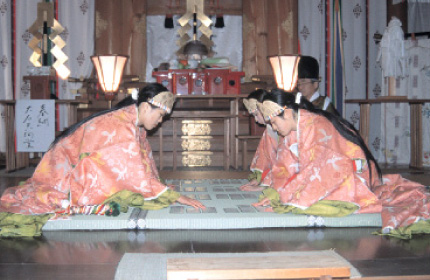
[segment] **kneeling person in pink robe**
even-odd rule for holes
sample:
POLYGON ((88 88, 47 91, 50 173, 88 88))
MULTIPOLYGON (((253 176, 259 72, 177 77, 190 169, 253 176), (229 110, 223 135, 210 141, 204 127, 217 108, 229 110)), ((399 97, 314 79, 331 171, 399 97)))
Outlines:
MULTIPOLYGON (((321 200, 330 200, 351 202, 359 206, 358 213, 381 212, 381 204, 377 197, 370 189, 380 173, 377 163, 357 132, 350 123, 343 119, 327 112, 315 109, 312 104, 299 94, 295 96, 280 90, 275 90, 267 94, 260 108, 266 118, 281 137, 277 151, 277 160, 271 169, 270 187, 276 189, 282 203, 304 209, 321 200), (376 167, 369 170, 368 166, 376 167)), ((261 185, 269 185, 263 181, 261 185)))
POLYGON ((328 205, 336 207, 341 210, 336 216, 348 215, 354 213, 381 213, 383 228, 382 233, 388 233, 393 229, 404 227, 417 223, 416 230, 401 232, 400 236, 408 236, 412 233, 430 233, 430 195, 422 185, 403 178, 399 174, 386 175, 382 176, 377 163, 359 134, 352 124, 340 117, 315 108, 311 103, 299 94, 295 96, 291 93, 276 89, 265 96, 262 103, 257 104, 266 119, 280 136, 276 161, 273 165, 271 170, 261 184, 268 187, 263 193, 265 197, 260 200, 255 206, 271 205, 273 210, 280 213, 292 211, 302 214, 317 205, 314 209, 321 209, 328 205))
POLYGON ((53 142, 47 153, 43 156, 32 177, 21 186, 9 188, 3 194, 0 201, 0 211, 23 214, 36 214, 60 212, 70 206, 99 205, 114 194, 124 190, 141 194, 147 202, 159 200, 161 205, 167 206, 175 201, 198 208, 205 208, 200 202, 181 195, 160 182, 150 146, 146 137, 146 131, 152 130, 162 122, 164 116, 171 112, 175 99, 173 94, 160 84, 150 84, 144 88, 123 100, 112 109, 98 113, 72 126, 53 142))

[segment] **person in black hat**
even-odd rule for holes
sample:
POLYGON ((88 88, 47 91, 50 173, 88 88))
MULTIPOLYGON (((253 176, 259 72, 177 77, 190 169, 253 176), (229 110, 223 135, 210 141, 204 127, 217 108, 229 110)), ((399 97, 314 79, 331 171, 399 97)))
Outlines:
POLYGON ((319 64, 317 60, 313 57, 309 56, 301 56, 298 65, 298 80, 297 85, 299 93, 312 103, 316 108, 338 115, 339 114, 327 96, 322 96, 318 91, 319 87, 319 83, 321 79, 319 76, 319 64))

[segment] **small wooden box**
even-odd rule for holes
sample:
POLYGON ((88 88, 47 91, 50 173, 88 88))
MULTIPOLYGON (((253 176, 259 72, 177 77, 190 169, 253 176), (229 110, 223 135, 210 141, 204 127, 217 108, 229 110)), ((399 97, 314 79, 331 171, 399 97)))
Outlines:
POLYGON ((45 76, 24 76, 23 79, 30 82, 30 99, 50 99, 51 89, 50 83, 52 82, 56 82, 56 77, 54 76, 47 75, 45 76))

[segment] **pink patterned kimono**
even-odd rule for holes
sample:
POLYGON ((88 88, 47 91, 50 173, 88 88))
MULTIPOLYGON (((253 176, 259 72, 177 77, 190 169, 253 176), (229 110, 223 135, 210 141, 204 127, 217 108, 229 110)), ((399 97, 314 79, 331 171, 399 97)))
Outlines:
MULTIPOLYGON (((271 184, 270 180, 270 176, 268 177, 265 175, 271 170, 272 166, 276 160, 277 149, 278 143, 278 136, 277 132, 273 130, 270 124, 266 125, 266 129, 264 132, 260 141, 253 159, 251 163, 250 169, 254 174, 258 172, 262 173, 262 183, 264 180, 264 185, 267 186, 271 184)), ((311 98, 312 104, 317 108, 328 112, 334 114, 338 114, 331 102, 327 102, 327 97, 321 96, 317 91, 311 98)))
POLYGON ((127 190, 142 194, 147 201, 158 197, 166 191, 167 187, 160 182, 157 170, 152 156, 152 152, 146 137, 146 131, 137 127, 137 108, 134 104, 97 117, 83 124, 73 133, 59 142, 43 156, 32 177, 26 181, 24 185, 7 189, 1 197, 0 211, 25 214, 35 214, 55 212, 69 205, 95 205, 99 204, 112 195, 122 190, 127 190))
POLYGON ((384 184, 381 184, 375 168, 372 169, 372 184, 369 179, 369 171, 364 152, 360 147, 342 137, 331 123, 326 118, 309 112, 305 110, 299 110, 297 131, 292 131, 287 137, 281 138, 277 152, 277 160, 269 174, 262 184, 269 185, 278 191, 282 203, 304 209, 321 200, 331 200, 351 202, 359 206, 357 213, 377 213, 382 212, 383 228, 395 228, 409 225, 421 219, 430 219, 430 196, 422 185, 407 180, 398 175, 389 175, 384 177, 384 184))

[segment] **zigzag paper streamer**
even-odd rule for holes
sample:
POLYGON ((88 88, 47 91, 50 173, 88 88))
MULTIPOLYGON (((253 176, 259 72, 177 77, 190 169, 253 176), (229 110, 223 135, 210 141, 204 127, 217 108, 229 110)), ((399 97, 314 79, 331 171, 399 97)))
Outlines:
POLYGON ((50 51, 56 60, 53 66, 60 78, 65 79, 70 75, 70 71, 64 64, 68 59, 68 57, 62 50, 66 45, 65 41, 58 35, 65 30, 60 23, 53 17, 53 4, 48 2, 42 2, 38 4, 37 18, 36 20, 29 29, 29 31, 33 36, 28 45, 33 52, 29 59, 32 64, 36 67, 41 67, 42 65, 41 59, 43 51, 40 45, 42 42, 45 47, 48 39, 55 45, 50 51), (51 28, 51 32, 47 38, 44 38, 44 35, 38 30, 43 29, 44 23, 51 28), (47 40, 44 42, 41 40, 47 40))
POLYGON ((210 38, 212 35, 212 30, 208 27, 212 24, 212 20, 204 14, 204 0, 187 0, 187 11, 182 17, 178 19, 178 23, 179 23, 181 27, 178 32, 180 39, 175 42, 179 47, 176 53, 178 55, 182 54, 184 46, 190 41, 194 39, 189 36, 188 32, 193 26, 189 24, 189 20, 193 20, 193 14, 196 13, 196 18, 202 23, 198 29, 202 34, 202 43, 206 46, 209 51, 209 56, 211 56, 215 53, 210 48, 214 45, 210 38))

